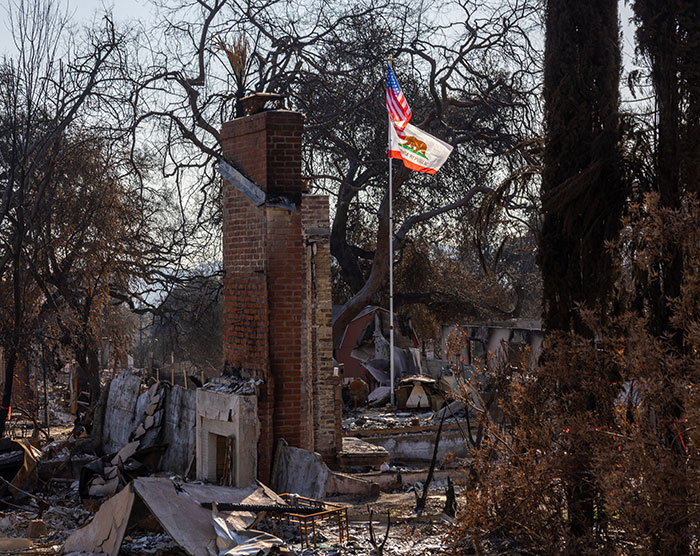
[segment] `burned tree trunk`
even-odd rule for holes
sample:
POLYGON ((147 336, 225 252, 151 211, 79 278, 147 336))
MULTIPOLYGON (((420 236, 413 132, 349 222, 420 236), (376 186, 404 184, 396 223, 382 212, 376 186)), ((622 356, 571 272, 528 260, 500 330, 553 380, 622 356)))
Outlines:
POLYGON ((546 138, 542 182, 543 226, 540 239, 539 258, 544 284, 543 315, 545 329, 550 330, 586 332, 575 309, 577 302, 603 311, 610 306, 612 293, 610 286, 614 267, 605 246, 606 241, 617 238, 621 224, 620 219, 627 196, 627 189, 622 180, 619 117, 619 93, 620 53, 618 35, 617 3, 611 0, 581 3, 551 0, 547 4, 547 26, 544 82, 546 138))
POLYGON ((13 260, 13 309, 14 315, 12 342, 5 372, 4 387, 0 409, 0 438, 5 436, 7 421, 10 417, 14 376, 22 339, 22 329, 24 316, 22 294, 22 275, 21 271, 22 255, 22 242, 24 234, 24 211, 21 205, 24 197, 24 186, 20 185, 19 192, 20 206, 18 210, 18 229, 14 247, 13 260))
POLYGON ((76 359, 85 374, 87 380, 90 399, 90 410, 94 407, 100 397, 101 385, 100 374, 99 353, 96 346, 92 345, 89 345, 78 348, 76 352, 76 359))
POLYGON ((443 511, 446 515, 452 518, 456 517, 457 506, 455 489, 454 488, 454 483, 448 475, 448 486, 446 492, 446 498, 445 505, 443 511))
MULTIPOLYGON (((606 242, 616 238, 622 225, 620 219, 628 193, 621 174, 619 98, 620 53, 617 2, 613 0, 571 3, 565 0, 549 0, 547 4, 544 84, 546 139, 541 195, 544 215, 539 247, 539 261, 543 277, 543 325, 548 332, 574 333, 594 339, 578 312, 578 304, 594 310, 604 319, 611 310, 614 299, 611 285, 615 267, 606 248, 606 242)), ((595 482, 591 475, 591 450, 584 435, 572 430, 569 437, 574 450, 561 465, 567 498, 570 532, 576 541, 591 537, 594 525, 595 482)), ((580 369, 561 369, 563 387, 575 392, 587 378, 579 375, 580 369)), ((573 411, 581 417, 594 410, 597 401, 585 393, 577 399, 589 401, 573 411)))
POLYGON ((390 513, 391 512, 387 511, 387 524, 384 537, 382 541, 378 542, 375 534, 373 520, 373 510, 370 508, 368 508, 369 514, 369 524, 370 542, 374 550, 375 556, 383 556, 385 546, 388 539, 390 529, 391 525, 391 520, 390 513))

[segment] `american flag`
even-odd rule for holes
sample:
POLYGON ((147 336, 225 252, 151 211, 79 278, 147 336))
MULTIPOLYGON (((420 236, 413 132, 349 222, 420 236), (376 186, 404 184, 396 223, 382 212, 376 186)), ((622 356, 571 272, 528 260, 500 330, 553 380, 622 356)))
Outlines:
POLYGON ((402 132, 411 118, 412 114, 411 110, 403 94, 390 65, 388 65, 387 72, 387 108, 390 120, 398 132, 402 132))

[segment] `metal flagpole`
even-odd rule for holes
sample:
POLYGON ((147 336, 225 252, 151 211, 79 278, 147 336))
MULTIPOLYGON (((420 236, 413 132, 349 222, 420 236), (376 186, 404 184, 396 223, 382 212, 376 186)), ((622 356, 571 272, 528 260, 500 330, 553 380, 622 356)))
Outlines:
MULTIPOLYGON (((394 320, 393 297, 393 198, 393 185, 392 162, 389 152, 391 149, 391 130, 388 126, 388 150, 389 176, 388 192, 389 214, 389 251, 389 302, 390 324, 390 404, 395 407, 395 386, 394 382, 395 378, 394 345, 394 320)), ((389 59, 389 65, 392 58, 390 54, 389 59)), ((389 127, 393 124, 388 121, 389 127)))

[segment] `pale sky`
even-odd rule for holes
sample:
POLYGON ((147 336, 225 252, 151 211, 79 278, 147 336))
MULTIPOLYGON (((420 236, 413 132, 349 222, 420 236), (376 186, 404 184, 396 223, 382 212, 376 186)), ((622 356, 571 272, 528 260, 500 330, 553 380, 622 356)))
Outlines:
MULTIPOLYGON (((152 8, 148 0, 58 0, 61 5, 68 7, 75 23, 79 25, 88 23, 97 13, 102 12, 105 8, 112 9, 116 20, 124 22, 133 19, 146 21, 150 18, 152 8)), ((633 33, 628 22, 633 12, 627 0, 620 0, 619 4, 620 16, 623 32, 622 44, 623 48, 623 63, 627 69, 632 67, 632 58, 634 51, 633 33)), ((9 36, 7 13, 8 7, 13 0, 0 0, 2 7, 0 14, 0 53, 7 53, 13 46, 9 36)))
MULTIPOLYGON (((148 0, 56 0, 63 8, 67 7, 72 17, 73 23, 79 27, 87 24, 106 9, 112 10, 116 22, 126 22, 130 20, 138 20, 147 23, 152 16, 153 7, 148 0)), ((633 69, 634 41, 633 30, 629 22, 632 15, 632 10, 629 0, 619 0, 619 9, 621 25, 623 33, 622 40, 623 65, 626 71, 633 69)), ((7 12, 10 4, 20 0, 0 0, 0 54, 10 54, 14 47, 10 37, 7 12)), ((626 85, 623 81, 622 88, 624 89, 626 85)))
MULTIPOLYGON (((138 20, 147 21, 151 16, 152 5, 147 0, 56 0, 63 9, 67 9, 73 23, 78 26, 86 25, 93 19, 106 10, 112 10, 116 22, 125 22, 131 20, 138 20)), ((16 0, 0 0, 0 46, 0 54, 8 53, 15 48, 10 37, 8 15, 8 8, 16 0)))

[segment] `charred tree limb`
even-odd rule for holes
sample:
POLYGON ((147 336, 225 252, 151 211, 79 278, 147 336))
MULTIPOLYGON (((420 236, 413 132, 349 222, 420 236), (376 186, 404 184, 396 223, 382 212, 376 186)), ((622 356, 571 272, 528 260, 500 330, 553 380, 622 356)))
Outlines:
POLYGON ((376 556, 383 556, 383 552, 387 542, 391 525, 391 516, 390 511, 387 511, 387 524, 385 532, 384 537, 381 543, 377 542, 377 540, 374 529, 373 516, 373 510, 368 507, 369 517, 369 525, 370 543, 374 549, 376 556))
POLYGON ((395 234, 394 248, 399 249, 403 246, 406 236, 413 226, 419 223, 430 219, 464 206, 470 202, 476 194, 480 193, 487 194, 495 193, 493 189, 483 186, 476 186, 468 191, 466 195, 460 199, 447 205, 419 214, 413 216, 407 219, 395 234))

